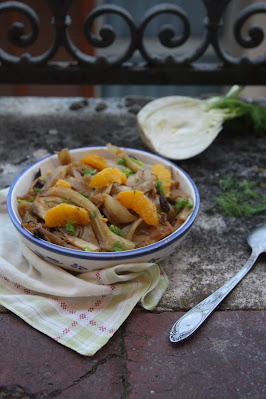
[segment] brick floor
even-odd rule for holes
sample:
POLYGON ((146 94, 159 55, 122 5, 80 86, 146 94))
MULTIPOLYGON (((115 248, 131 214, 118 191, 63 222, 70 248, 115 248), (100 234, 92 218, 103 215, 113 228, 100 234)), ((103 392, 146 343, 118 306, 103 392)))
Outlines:
POLYGON ((216 311, 202 327, 190 338, 177 344, 171 344, 169 340, 169 331, 172 325, 183 313, 164 313, 156 314, 136 310, 104 348, 91 358, 82 356, 66 348, 29 326, 13 314, 1 314, 0 319, 0 362, 1 366, 0 383, 0 398, 17 399, 44 399, 48 398, 73 399, 102 398, 141 399, 145 398, 174 399, 212 399, 232 399, 245 398, 260 399, 266 397, 266 391, 264 386, 265 372, 265 339, 266 311, 216 311))
POLYGON ((192 336, 186 340, 177 344, 171 344, 169 340, 169 328, 182 313, 145 314, 145 316, 137 314, 130 318, 127 324, 124 340, 127 353, 127 369, 128 395, 129 399, 142 398, 179 399, 242 398, 263 398, 265 371, 265 346, 264 353, 262 349, 265 342, 265 312, 220 312, 214 313, 208 321, 192 336))

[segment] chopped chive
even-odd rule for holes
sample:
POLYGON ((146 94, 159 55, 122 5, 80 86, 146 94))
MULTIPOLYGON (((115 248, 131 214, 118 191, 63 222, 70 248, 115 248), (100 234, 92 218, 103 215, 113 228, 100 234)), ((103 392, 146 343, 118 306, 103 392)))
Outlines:
POLYGON ((92 213, 93 218, 96 218, 97 214, 97 213, 94 209, 92 213))
POLYGON ((42 191, 42 189, 40 188, 34 188, 34 191, 38 193, 42 191))

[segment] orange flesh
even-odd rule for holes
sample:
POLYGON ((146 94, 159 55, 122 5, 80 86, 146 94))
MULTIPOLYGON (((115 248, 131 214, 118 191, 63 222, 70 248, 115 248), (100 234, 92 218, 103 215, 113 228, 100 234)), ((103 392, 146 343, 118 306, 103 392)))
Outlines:
POLYGON ((81 164, 84 163, 85 163, 99 170, 103 170, 104 168, 108 168, 108 165, 104 158, 96 154, 86 154, 81 160, 81 164))
POLYGON ((47 227, 65 227, 68 222, 72 222, 79 225, 88 225, 90 221, 89 214, 85 209, 77 207, 77 206, 65 203, 62 203, 48 210, 45 216, 44 220, 47 227))
POLYGON ((120 203, 128 209, 132 209, 149 225, 157 226, 159 222, 159 219, 156 207, 152 201, 142 192, 137 190, 129 190, 127 191, 123 191, 118 194, 117 199, 120 203))
POLYGON ((106 168, 96 174, 91 180, 89 184, 89 187, 98 189, 103 187, 107 187, 111 184, 113 183, 117 183, 118 185, 125 184, 126 184, 126 175, 120 169, 116 168, 106 168))
POLYGON ((71 188, 72 186, 72 184, 71 183, 67 181, 62 179, 58 179, 55 184, 54 186, 57 187, 59 186, 67 188, 71 188))

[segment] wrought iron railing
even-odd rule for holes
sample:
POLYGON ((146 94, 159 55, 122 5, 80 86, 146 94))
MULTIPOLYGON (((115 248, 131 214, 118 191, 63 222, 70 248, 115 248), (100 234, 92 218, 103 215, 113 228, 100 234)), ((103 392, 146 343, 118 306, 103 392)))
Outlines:
MULTIPOLYGON (((238 57, 232 56, 222 46, 219 33, 223 23, 223 15, 232 0, 202 0, 206 10, 206 16, 203 22, 204 30, 197 47, 184 54, 173 55, 165 51, 163 55, 151 54, 144 43, 146 29, 149 23, 160 14, 168 14, 175 15, 182 24, 182 34, 176 35, 175 26, 169 25, 163 26, 158 33, 158 40, 165 49, 174 49, 182 46, 189 39, 191 32, 191 26, 189 18, 185 11, 176 4, 162 3, 147 10, 139 24, 125 8, 113 5, 103 5, 96 7, 88 14, 84 23, 83 30, 88 43, 96 49, 109 48, 117 39, 114 27, 105 24, 100 28, 98 36, 94 33, 92 28, 94 21, 111 13, 117 15, 125 21, 130 32, 127 47, 119 54, 112 56, 96 54, 90 55, 81 50, 72 40, 69 28, 71 21, 69 10, 74 0, 45 0, 53 15, 51 22, 55 32, 54 40, 49 49, 42 54, 33 56, 26 52, 16 56, 0 47, 0 83, 27 83, 74 84, 200 84, 241 84, 266 85, 266 52, 260 54, 253 58, 243 54, 238 57), (200 62, 209 47, 211 46, 219 62, 210 63, 200 62), (71 61, 61 60, 54 60, 55 55, 62 46, 71 57, 71 61), (138 51, 138 60, 133 58, 138 51)), ((234 22, 233 30, 236 43, 244 49, 254 49, 264 42, 264 31, 266 24, 266 2, 256 2, 241 9, 234 22), (265 16, 265 22, 263 26, 249 24, 247 36, 243 35, 243 26, 249 23, 250 18, 259 14, 265 16)), ((25 35, 25 25, 20 22, 13 22, 9 28, 8 35, 9 42, 13 45, 25 49, 37 41, 40 28, 39 17, 33 9, 24 3, 17 1, 5 1, 0 4, 0 16, 8 12, 13 11, 26 17, 31 28, 31 32, 25 35)))

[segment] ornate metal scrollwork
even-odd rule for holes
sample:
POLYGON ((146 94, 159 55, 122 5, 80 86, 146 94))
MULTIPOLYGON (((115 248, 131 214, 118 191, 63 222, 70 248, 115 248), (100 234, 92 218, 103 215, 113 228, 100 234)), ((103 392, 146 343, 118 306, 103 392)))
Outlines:
POLYGON ((119 16, 125 20, 128 26, 130 32, 129 43, 128 47, 124 53, 115 57, 111 57, 109 58, 101 56, 98 58, 94 58, 94 62, 88 62, 87 56, 79 54, 78 62, 79 61, 86 64, 95 65, 98 67, 103 66, 114 66, 122 64, 131 58, 135 50, 135 46, 137 33, 137 28, 131 15, 124 9, 120 7, 112 5, 113 6, 100 6, 96 8, 88 15, 84 24, 84 32, 87 39, 90 44, 97 48, 104 48, 112 45, 116 38, 115 30, 109 25, 104 25, 100 30, 100 39, 91 33, 92 29, 92 25, 96 18, 106 15, 109 13, 113 13, 119 16))
MULTIPOLYGON (((266 4, 261 2, 258 3, 253 4, 241 10, 235 21, 234 26, 234 35, 237 43, 241 46, 246 49, 254 49, 262 43, 264 39, 264 32, 262 28, 257 25, 250 25, 248 29, 249 38, 243 38, 242 33, 242 29, 244 25, 249 19, 252 16, 257 14, 266 13, 266 4)), ((221 46, 217 40, 215 48, 218 56, 225 64, 230 65, 266 65, 266 52, 265 54, 255 58, 253 60, 249 58, 245 55, 243 55, 238 58, 233 57, 227 54, 221 47, 221 46)))
MULTIPOLYGON (((8 33, 8 37, 10 41, 13 45, 25 48, 33 44, 37 41, 39 33, 40 27, 39 19, 37 15, 34 10, 25 4, 17 1, 7 1, 7 2, 0 4, 0 15, 7 12, 11 11, 15 11, 25 16, 29 21, 32 31, 29 35, 24 35, 25 27, 23 23, 19 22, 14 22, 9 29, 8 33)), ((2 49, 0 49, 0 62, 4 65, 11 65, 24 64, 39 65, 46 64, 55 54, 58 48, 58 43, 57 45, 56 39, 49 50, 39 56, 33 57, 29 53, 24 53, 19 57, 9 54, 2 49)))
MULTIPOLYGON (((28 18, 30 25, 32 29, 32 33, 24 36, 25 28, 24 23, 18 22, 14 22, 9 28, 8 33, 8 37, 11 43, 16 46, 22 47, 26 47, 30 45, 36 41, 39 33, 39 20, 37 14, 29 7, 16 1, 7 1, 7 2, 0 4, 0 15, 6 12, 11 11, 15 11, 24 15, 28 18)), ((18 63, 20 59, 7 53, 2 49, 0 49, 0 62, 13 64, 18 63)))
MULTIPOLYGON (((26 66, 33 67, 44 66, 55 69, 60 62, 54 62, 53 58, 59 47, 64 47, 74 60, 66 65, 68 76, 74 68, 80 68, 96 72, 104 69, 117 68, 129 78, 129 83, 135 83, 137 79, 132 77, 144 72, 150 73, 152 69, 169 70, 174 75, 174 68, 187 68, 188 73, 202 70, 202 65, 198 67, 197 62, 206 52, 209 47, 213 48, 221 64, 206 65, 207 70, 212 71, 231 68, 260 67, 265 71, 266 63, 266 53, 262 54, 252 59, 245 55, 237 58, 227 53, 222 47, 220 37, 220 29, 223 24, 223 16, 231 0, 202 0, 206 10, 206 17, 203 22, 203 33, 196 47, 178 55, 174 55, 171 50, 179 48, 188 42, 191 36, 191 23, 187 14, 180 6, 166 3, 162 3, 147 10, 141 21, 137 23, 129 12, 123 7, 112 5, 104 5, 96 7, 87 15, 83 27, 84 35, 89 44, 97 50, 108 48, 114 44, 117 39, 115 27, 103 23, 97 35, 92 31, 93 24, 100 17, 104 19, 108 14, 114 14, 122 19, 128 27, 128 45, 120 53, 110 56, 98 54, 89 55, 83 51, 72 41, 69 29, 71 22, 69 11, 70 7, 75 0, 45 0, 53 14, 51 23, 54 28, 55 35, 49 49, 36 57, 24 52, 21 56, 10 54, 0 48, 0 67, 8 74, 6 67, 12 67, 26 66), (177 19, 178 23, 182 25, 181 33, 176 34, 176 27, 173 23, 161 26, 156 38, 158 42, 164 49, 163 55, 151 54, 150 49, 145 46, 145 33, 148 26, 154 19, 163 14, 169 14, 177 19), (140 56, 136 62, 134 56, 137 51, 140 56)), ((9 27, 8 38, 10 43, 21 48, 26 48, 38 42, 40 24, 38 16, 32 8, 19 1, 7 1, 0 4, 0 15, 12 11, 25 16, 29 22, 31 33, 25 34, 25 25, 20 22, 15 22, 9 27)), ((264 29, 257 25, 250 25, 247 38, 242 35, 243 27, 253 15, 266 14, 266 3, 258 2, 242 9, 234 22, 233 28, 234 38, 237 44, 245 49, 253 49, 262 44, 264 39, 264 29)), ((92 80, 99 80, 92 75, 92 80)), ((168 84, 172 79, 164 81, 168 84)), ((260 84, 262 76, 260 72, 260 84)))
POLYGON ((159 30, 158 36, 160 43, 164 46, 168 48, 175 48, 180 46, 184 44, 189 37, 190 33, 190 26, 189 19, 187 15, 182 9, 181 7, 170 4, 163 4, 156 6, 152 7, 144 16, 142 20, 138 29, 139 35, 139 39, 140 37, 138 48, 140 52, 145 60, 152 64, 157 64, 161 65, 167 62, 178 63, 182 64, 184 62, 184 58, 180 56, 180 60, 171 56, 164 57, 150 54, 146 49, 144 44, 145 34, 145 30, 150 22, 159 15, 166 13, 174 15, 182 20, 183 26, 183 34, 178 37, 175 36, 175 28, 171 25, 165 25, 159 30))
POLYGON ((245 48, 253 48, 259 46, 262 42, 264 38, 264 32, 262 28, 257 25, 251 25, 248 30, 249 36, 248 38, 242 38, 241 31, 244 24, 248 19, 250 17, 255 14, 260 13, 266 13, 266 3, 258 3, 247 7, 240 12, 236 20, 234 27, 234 31, 235 37, 238 43, 245 48))

